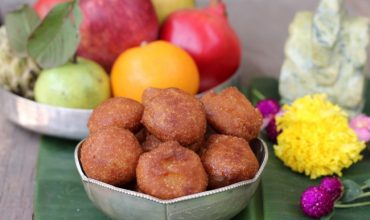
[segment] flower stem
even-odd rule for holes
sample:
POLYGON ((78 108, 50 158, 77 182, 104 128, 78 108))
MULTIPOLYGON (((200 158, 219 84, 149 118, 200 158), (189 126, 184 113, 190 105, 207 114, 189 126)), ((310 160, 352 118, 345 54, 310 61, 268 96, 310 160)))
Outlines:
POLYGON ((370 205, 370 202, 362 202, 360 203, 345 204, 339 203, 337 203, 333 206, 336 208, 345 208, 358 207, 363 206, 370 205))
POLYGON ((262 93, 257 90, 253 89, 252 92, 254 96, 255 96, 260 100, 266 99, 266 98, 262 93))
POLYGON ((363 198, 369 196, 370 196, 370 192, 367 192, 362 194, 355 198, 358 199, 363 198))

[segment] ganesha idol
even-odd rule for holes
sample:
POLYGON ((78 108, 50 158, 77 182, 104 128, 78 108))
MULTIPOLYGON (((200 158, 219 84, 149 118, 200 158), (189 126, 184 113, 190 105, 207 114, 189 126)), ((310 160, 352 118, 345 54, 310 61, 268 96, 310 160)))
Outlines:
POLYGON ((280 76, 279 89, 283 102, 287 103, 291 102, 300 97, 314 93, 325 93, 331 101, 335 103, 347 111, 349 115, 353 115, 359 112, 363 109, 365 100, 364 94, 366 81, 367 48, 369 41, 369 19, 362 17, 353 17, 348 15, 343 0, 322 0, 315 13, 309 12, 301 12, 297 13, 289 28, 289 37, 286 43, 285 50, 286 59, 282 67, 280 76))

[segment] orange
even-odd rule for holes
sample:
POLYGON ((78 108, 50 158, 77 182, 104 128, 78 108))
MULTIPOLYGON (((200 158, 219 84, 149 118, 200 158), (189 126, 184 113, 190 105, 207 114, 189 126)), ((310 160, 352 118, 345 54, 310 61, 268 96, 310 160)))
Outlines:
POLYGON ((125 51, 118 57, 113 66, 111 74, 111 83, 114 96, 118 96, 127 97, 135 100, 140 101, 144 90, 149 87, 160 88, 176 87, 185 91, 191 94, 196 94, 199 87, 199 75, 197 67, 194 61, 188 53, 182 49, 166 41, 154 41, 154 42, 129 49, 125 51))

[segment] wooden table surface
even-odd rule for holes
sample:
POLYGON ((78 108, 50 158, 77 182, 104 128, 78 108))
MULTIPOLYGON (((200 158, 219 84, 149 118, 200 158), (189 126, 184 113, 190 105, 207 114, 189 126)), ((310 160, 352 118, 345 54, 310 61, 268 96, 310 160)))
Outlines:
MULTIPOLYGON (((292 19, 296 11, 301 10, 313 10, 318 2, 317 0, 227 0, 229 11, 230 20, 237 31, 243 43, 243 51, 244 51, 242 68, 243 74, 243 83, 247 84, 249 79, 255 76, 267 76, 278 77, 281 64, 284 58, 283 49, 287 34, 288 25, 292 19)), ((4 115, 0 114, 0 211, 1 215, 0 219, 9 220, 18 219, 27 220, 32 219, 33 207, 33 194, 34 186, 35 166, 37 159, 39 140, 40 136, 14 125, 5 119, 4 115)), ((370 0, 348 0, 347 4, 352 14, 358 14, 370 17, 370 0)), ((12 4, 23 0, 1 0, 0 5, 0 11, 6 11, 6 4, 12 4)), ((205 4, 206 0, 198 2, 199 7, 205 4)))

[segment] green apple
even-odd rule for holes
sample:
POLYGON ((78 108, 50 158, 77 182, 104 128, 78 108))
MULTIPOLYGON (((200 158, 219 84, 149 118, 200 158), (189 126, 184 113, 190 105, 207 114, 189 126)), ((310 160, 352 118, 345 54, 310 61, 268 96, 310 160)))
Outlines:
POLYGON ((163 22, 169 14, 175 11, 180 9, 191 8, 195 7, 195 1, 193 0, 152 0, 158 19, 160 23, 164 23, 163 22))
POLYGON ((43 70, 36 81, 34 89, 35 96, 35 100, 40 103, 56 106, 72 108, 93 109, 103 101, 110 97, 110 86, 109 77, 101 66, 94 62, 83 58, 78 58, 75 64, 70 62, 61 66, 49 69, 43 70))

